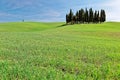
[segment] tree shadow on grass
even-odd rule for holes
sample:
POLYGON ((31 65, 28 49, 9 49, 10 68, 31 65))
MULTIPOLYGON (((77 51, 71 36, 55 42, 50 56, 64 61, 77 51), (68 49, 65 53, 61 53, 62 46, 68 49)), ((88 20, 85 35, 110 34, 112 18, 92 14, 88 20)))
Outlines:
POLYGON ((56 27, 62 27, 67 26, 67 24, 63 24, 58 26, 56 27))

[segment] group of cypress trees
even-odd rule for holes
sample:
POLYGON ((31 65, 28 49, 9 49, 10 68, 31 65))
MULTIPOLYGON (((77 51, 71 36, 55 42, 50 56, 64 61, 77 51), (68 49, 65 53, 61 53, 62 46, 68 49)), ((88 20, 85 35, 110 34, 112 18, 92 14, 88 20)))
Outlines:
POLYGON ((101 11, 96 11, 98 10, 93 11, 93 10, 91 7, 88 11, 87 9, 87 7, 84 11, 84 9, 79 9, 81 10, 77 11, 75 15, 74 14, 71 8, 69 14, 66 14, 66 23, 68 24, 72 24, 85 23, 99 23, 107 21, 106 20, 106 15, 105 10, 102 9, 101 11))

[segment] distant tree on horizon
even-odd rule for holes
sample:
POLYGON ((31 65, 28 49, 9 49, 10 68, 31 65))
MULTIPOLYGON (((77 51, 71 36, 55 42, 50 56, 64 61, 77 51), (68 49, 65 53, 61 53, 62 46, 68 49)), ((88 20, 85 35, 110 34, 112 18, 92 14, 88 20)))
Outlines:
POLYGON ((21 21, 24 22, 24 19, 21 21))

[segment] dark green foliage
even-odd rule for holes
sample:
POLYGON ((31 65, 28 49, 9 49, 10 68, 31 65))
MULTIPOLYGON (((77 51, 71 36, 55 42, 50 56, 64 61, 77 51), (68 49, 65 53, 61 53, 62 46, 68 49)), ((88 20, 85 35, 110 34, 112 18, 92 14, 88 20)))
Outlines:
POLYGON ((104 10, 101 10, 100 15, 100 22, 105 22, 106 20, 106 14, 104 10))
POLYGON ((97 15, 97 11, 95 11, 93 19, 94 24, 95 23, 97 23, 98 19, 97 15))
POLYGON ((73 24, 77 23, 77 19, 76 16, 73 16, 73 20, 72 18, 73 22, 73 24))
POLYGON ((71 23, 72 25, 73 23, 73 14, 72 9, 70 9, 69 18, 69 19, 71 23))
POLYGON ((101 22, 100 21, 99 10, 97 13, 97 23, 101 22))
POLYGON ((93 22, 93 11, 91 7, 89 10, 89 22, 93 22))
POLYGON ((82 19, 82 23, 84 23, 85 19, 85 13, 83 9, 81 9, 82 17, 81 15, 82 19))
POLYGON ((68 24, 69 23, 73 24, 74 23, 73 19, 74 15, 72 11, 72 10, 71 8, 69 14, 66 15, 66 23, 68 24))
POLYGON ((69 18, 67 13, 66 16, 66 23, 69 23, 69 18))
POLYGON ((76 22, 78 25, 79 21, 79 12, 77 10, 76 15, 76 22))
POLYGON ((106 20, 106 15, 105 10, 101 10, 99 14, 99 11, 95 11, 97 10, 93 11, 93 10, 91 7, 88 11, 87 7, 85 10, 81 8, 79 11, 78 10, 74 16, 74 12, 73 14, 72 10, 71 8, 69 14, 66 15, 66 23, 68 24, 72 24, 85 23, 99 23, 107 21, 106 20))
POLYGON ((80 23, 84 23, 84 10, 82 9, 80 10, 79 11, 79 21, 80 23))
POLYGON ((87 9, 86 7, 85 16, 85 22, 87 22, 88 24, 89 20, 89 14, 87 9))

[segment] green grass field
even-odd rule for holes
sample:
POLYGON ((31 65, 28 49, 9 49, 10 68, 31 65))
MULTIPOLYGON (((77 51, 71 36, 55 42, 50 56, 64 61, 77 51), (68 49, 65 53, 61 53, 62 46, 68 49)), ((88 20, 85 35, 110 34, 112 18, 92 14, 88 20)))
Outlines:
POLYGON ((65 23, 48 23, 28 22, 15 22, 11 23, 0 23, 0 80, 120 80, 120 23, 114 22, 109 22, 101 24, 75 24, 77 25, 60 26, 64 24, 65 23))

